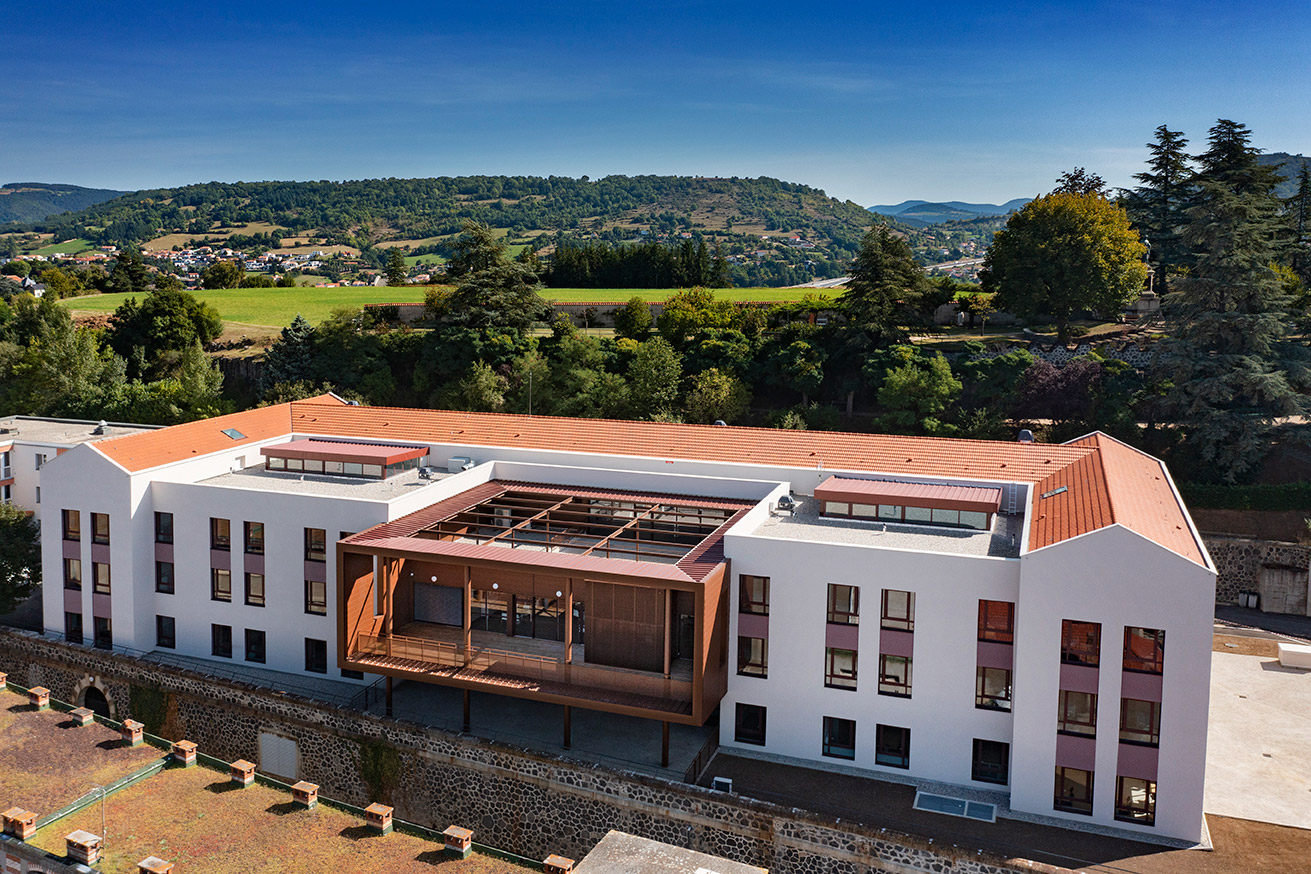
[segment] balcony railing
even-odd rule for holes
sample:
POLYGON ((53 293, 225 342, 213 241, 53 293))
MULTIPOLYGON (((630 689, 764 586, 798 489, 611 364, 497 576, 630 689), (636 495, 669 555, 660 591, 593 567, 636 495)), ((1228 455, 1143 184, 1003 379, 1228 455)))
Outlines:
POLYGON ((400 661, 421 664, 421 672, 448 675, 467 672, 481 673, 490 685, 518 685, 515 681, 573 687, 559 692, 590 698, 610 698, 597 692, 639 696, 690 707, 692 700, 692 682, 680 679, 667 679, 661 675, 627 669, 565 662, 561 659, 514 651, 473 646, 467 649, 461 645, 444 641, 402 636, 377 636, 360 633, 355 639, 347 659, 357 662, 400 661))

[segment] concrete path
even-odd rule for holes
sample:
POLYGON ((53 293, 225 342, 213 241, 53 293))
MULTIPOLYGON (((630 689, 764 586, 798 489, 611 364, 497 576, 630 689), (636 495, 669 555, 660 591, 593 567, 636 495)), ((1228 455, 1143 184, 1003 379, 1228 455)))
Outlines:
POLYGON ((1213 652, 1205 800, 1206 813, 1311 829, 1311 671, 1282 668, 1276 659, 1213 652))

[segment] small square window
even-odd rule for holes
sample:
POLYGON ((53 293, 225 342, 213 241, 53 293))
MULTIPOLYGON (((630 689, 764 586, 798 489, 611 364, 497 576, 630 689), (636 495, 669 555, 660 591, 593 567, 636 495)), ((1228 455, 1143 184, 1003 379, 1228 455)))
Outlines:
POLYGON ((211 568, 211 597, 213 601, 231 602, 232 598, 231 583, 231 573, 228 569, 211 568))
POLYGON ((226 551, 231 550, 231 530, 230 519, 210 518, 211 549, 226 551))
POLYGON ((1120 776, 1117 780, 1117 787, 1115 811, 1115 819, 1147 826, 1154 826, 1156 781, 1146 779, 1120 776))
POLYGON ((745 676, 751 676, 763 678, 767 678, 767 639, 738 636, 738 663, 737 674, 745 676))
POLYGON ((306 579, 305 584, 305 613, 313 615, 327 615, 326 582, 306 579))
POLYGON ((825 687, 849 690, 855 691, 857 687, 857 651, 830 647, 826 648, 825 687))
POLYGON ((110 544, 110 526, 108 514, 100 513, 91 513, 92 537, 93 544, 106 545, 110 544))
POLYGON ((262 522, 245 521, 244 526, 244 550, 245 554, 263 555, 265 546, 264 533, 264 526, 262 522))
POLYGON ((305 544, 305 561, 322 562, 326 561, 326 530, 317 528, 304 528, 305 544))
POLYGON ((832 624, 857 625, 859 621, 859 587, 829 583, 827 589, 828 603, 827 610, 827 622, 832 624))
POLYGON ((94 644, 96 648, 104 649, 108 650, 113 648, 112 624, 110 619, 106 617, 94 617, 94 644))
POLYGON ((1061 661, 1066 664, 1083 665, 1095 667, 1099 665, 1100 651, 1100 635, 1101 627, 1099 623, 1062 620, 1062 644, 1061 661))
POLYGON ((769 578, 744 574, 739 576, 739 612, 757 615, 769 615, 769 578))
POLYGON ((110 566, 108 563, 92 562, 93 580, 93 592, 96 594, 111 594, 111 581, 110 566))
POLYGON ((63 539, 69 541, 80 541, 80 512, 76 510, 71 510, 65 509, 61 511, 63 539))
POLYGON ((1164 647, 1165 630, 1134 627, 1125 627, 1123 670, 1160 675, 1163 671, 1164 647))
POLYGON ((64 588, 70 590, 81 590, 82 586, 82 564, 80 559, 66 558, 63 561, 64 583, 64 588))
POLYGON ((735 741, 741 743, 764 746, 766 742, 766 708, 762 706, 739 703, 736 705, 735 720, 735 741))
POLYGON ((1065 690, 1059 692, 1058 732, 1062 733, 1093 737, 1096 733, 1097 711, 1097 694, 1065 690))
POLYGON ((973 739, 972 777, 973 781, 1005 785, 1009 782, 1009 744, 1004 742, 979 739, 973 739))
POLYGON ((1007 711, 1011 711, 1011 670, 979 666, 976 677, 976 708, 1007 711))
POLYGON ((915 600, 915 594, 911 592, 894 590, 884 590, 882 596, 881 628, 914 632, 915 600))
POLYGON ((265 574, 253 573, 245 573, 245 603, 249 606, 265 607, 265 574))
POLYGON ((259 630, 245 629, 245 660, 254 663, 266 663, 266 632, 259 630))
POLYGON ((1093 772, 1088 770, 1056 766, 1053 809, 1087 815, 1093 815, 1093 772))
POLYGON ((877 724, 876 729, 876 749, 875 760, 877 764, 901 768, 909 768, 910 746, 910 729, 908 728, 877 724))
POLYGON ((231 626, 215 624, 211 626, 212 655, 223 658, 231 658, 233 653, 232 644, 232 630, 231 626))
POLYGON ((991 642, 1012 644, 1014 639, 1014 602, 979 600, 978 640, 991 642))
POLYGON ((855 734, 856 724, 854 720, 826 716, 823 720, 823 738, 822 755, 829 757, 850 760, 855 760, 855 734))
POLYGON ((1161 703, 1157 702, 1122 697, 1119 740, 1122 742, 1159 747, 1161 703))
POLYGON ((878 694, 899 697, 911 697, 912 685, 912 659, 908 657, 885 655, 880 655, 878 694))
POLYGON ((162 512, 155 512, 154 516, 155 522, 155 539, 157 543, 170 544, 174 542, 174 521, 172 513, 162 512))
POLYGON ((171 562, 155 561, 155 575, 156 591, 159 593, 170 594, 174 594, 175 589, 174 580, 174 564, 171 562))

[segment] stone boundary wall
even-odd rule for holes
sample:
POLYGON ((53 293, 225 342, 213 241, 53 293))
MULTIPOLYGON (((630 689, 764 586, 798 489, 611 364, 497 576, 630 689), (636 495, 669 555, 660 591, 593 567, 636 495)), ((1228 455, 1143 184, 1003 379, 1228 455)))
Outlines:
POLYGON ((31 845, 3 834, 0 838, 0 862, 3 866, 4 874, 63 874, 63 872, 86 872, 90 869, 65 862, 31 845))
MULTIPOLYGON (((1231 604, 1237 602, 1239 593, 1244 591, 1261 592, 1262 570, 1265 566, 1311 569, 1311 547, 1291 543, 1207 534, 1202 537, 1217 569, 1216 604, 1231 604)), ((1262 608, 1266 599, 1262 597, 1262 608)))
POLYGON ((472 828, 477 841, 539 860, 551 852, 581 859, 611 828, 769 869, 777 874, 870 874, 874 872, 966 874, 1065 870, 1020 860, 1004 860, 932 845, 927 840, 859 826, 845 827, 823 816, 657 778, 578 764, 556 757, 250 687, 159 664, 72 645, 20 631, 0 630, 0 667, 20 684, 48 686, 53 697, 68 701, 89 676, 109 696, 120 715, 131 715, 132 693, 159 703, 153 733, 195 741, 203 752, 229 762, 241 757, 258 762, 260 733, 271 732, 296 740, 299 750, 299 778, 320 784, 321 795, 360 806, 379 800, 393 805, 399 818, 440 830, 453 823, 472 828), (379 769, 363 763, 394 760, 397 772, 380 785, 379 769))

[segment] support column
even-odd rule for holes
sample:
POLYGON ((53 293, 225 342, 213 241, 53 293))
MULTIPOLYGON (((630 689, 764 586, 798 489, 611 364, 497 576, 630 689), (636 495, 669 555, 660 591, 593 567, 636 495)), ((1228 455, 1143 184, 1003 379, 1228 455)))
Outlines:
MULTIPOLYGON (((463 604, 463 615, 462 619, 463 631, 463 662, 467 668, 471 662, 471 606, 472 592, 471 581, 472 577, 471 568, 467 565, 464 569, 463 604)), ((465 719, 466 727, 468 722, 467 711, 467 696, 466 699, 466 715, 465 719)))
POLYGON ((565 624, 564 634, 565 664, 572 664, 573 626, 573 578, 566 578, 565 589, 565 602, 564 606, 565 624))
POLYGON ((665 679, 671 679, 671 667, 673 624, 672 618, 673 604, 672 591, 666 587, 664 591, 664 623, 665 627, 664 642, 663 673, 665 679))
POLYGON ((384 630, 386 635, 390 637, 393 632, 393 608, 396 572, 396 565, 394 560, 388 558, 383 565, 384 591, 384 630))
POLYGON ((467 689, 463 689, 463 711, 462 730, 469 733, 471 725, 471 692, 467 689))
POLYGON ((666 721, 662 721, 662 728, 661 757, 661 767, 669 767, 670 722, 666 721))
POLYGON ((393 679, 390 675, 385 678, 385 715, 390 718, 393 714, 393 679))
POLYGON ((564 705, 563 736, 563 746, 566 750, 571 748, 571 719, 572 707, 568 705, 564 705))

